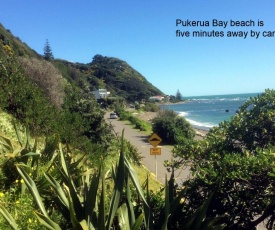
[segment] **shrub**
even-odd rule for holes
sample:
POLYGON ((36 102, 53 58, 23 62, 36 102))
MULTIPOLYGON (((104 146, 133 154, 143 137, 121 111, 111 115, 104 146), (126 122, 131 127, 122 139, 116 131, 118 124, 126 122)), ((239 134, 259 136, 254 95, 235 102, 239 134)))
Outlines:
POLYGON ((62 76, 59 72, 53 65, 53 64, 49 62, 44 60, 40 60, 36 58, 20 58, 20 63, 22 66, 25 72, 27 77, 41 88, 46 96, 50 101, 50 102, 60 108, 63 103, 63 99, 65 95, 64 88, 66 83, 62 76))
POLYGON ((52 131, 56 120, 58 111, 45 97, 41 89, 27 79, 26 75, 20 66, 16 58, 12 56, 0 61, 0 76, 1 74, 0 83, 0 106, 6 111, 11 114, 22 123, 31 130, 34 135, 38 135, 44 133, 48 133, 52 131))
POLYGON ((158 113, 157 117, 155 117, 152 121, 152 126, 153 132, 157 133, 162 139, 165 142, 169 144, 178 144, 182 142, 186 139, 193 139, 195 135, 195 132, 190 123, 186 121, 183 117, 179 117, 174 111, 164 110, 158 113))
POLYGON ((83 136, 84 137, 91 142, 97 145, 102 147, 105 151, 112 142, 113 136, 109 126, 105 123, 104 118, 104 112, 99 106, 92 95, 84 93, 77 89, 73 89, 68 91, 64 102, 63 109, 63 121, 60 122, 64 124, 64 127, 60 127, 59 132, 62 132, 62 139, 66 142, 71 143, 73 142, 78 143, 76 142, 82 143, 77 140, 79 138, 83 140, 83 136))
POLYGON ((259 223, 264 223, 267 230, 274 228, 275 221, 274 217, 275 207, 275 192, 274 188, 275 180, 275 171, 274 167, 275 157, 275 137, 275 90, 266 90, 264 93, 256 97, 251 98, 242 105, 236 115, 232 117, 230 121, 220 123, 219 126, 212 128, 206 137, 201 141, 191 141, 183 145, 175 146, 173 157, 173 166, 182 168, 188 165, 193 177, 183 183, 188 189, 187 203, 190 204, 182 211, 188 213, 197 207, 207 199, 205 195, 211 188, 215 187, 219 188, 212 204, 213 210, 206 215, 211 216, 223 216, 228 218, 226 229, 255 229, 259 223))
POLYGON ((146 102, 143 108, 144 111, 149 112, 158 112, 160 109, 159 105, 156 104, 151 102, 146 102))

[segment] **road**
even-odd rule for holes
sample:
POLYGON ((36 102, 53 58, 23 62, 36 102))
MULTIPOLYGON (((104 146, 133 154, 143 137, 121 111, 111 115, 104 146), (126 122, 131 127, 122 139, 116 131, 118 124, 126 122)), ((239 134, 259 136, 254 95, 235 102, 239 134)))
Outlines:
MULTIPOLYGON (((156 175, 156 179, 162 183, 165 183, 165 178, 166 174, 169 180, 170 174, 164 166, 164 161, 166 160, 170 161, 172 156, 171 152, 172 148, 167 146, 160 145, 157 147, 161 147, 161 155, 153 156, 155 155, 150 155, 150 148, 153 148, 153 146, 149 144, 148 140, 150 136, 146 135, 142 132, 137 129, 133 129, 129 122, 124 121, 120 121, 117 119, 109 119, 109 115, 108 112, 105 116, 106 121, 112 125, 115 132, 120 136, 122 135, 122 131, 124 130, 124 138, 129 141, 132 145, 136 147, 142 158, 142 162, 152 173, 156 175)), ((176 170, 175 176, 176 178, 176 182, 180 185, 183 180, 187 179, 189 175, 189 171, 186 169, 176 170)))

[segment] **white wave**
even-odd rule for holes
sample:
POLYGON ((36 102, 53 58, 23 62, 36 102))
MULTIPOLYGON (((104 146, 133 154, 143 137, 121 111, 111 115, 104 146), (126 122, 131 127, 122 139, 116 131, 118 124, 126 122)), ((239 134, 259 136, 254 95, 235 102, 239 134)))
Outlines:
POLYGON ((201 122, 195 121, 191 119, 186 118, 188 119, 186 119, 192 126, 196 127, 209 129, 217 125, 214 124, 209 122, 201 122))
POLYGON ((177 112, 179 116, 184 117, 188 116, 190 114, 188 112, 184 112, 180 111, 182 112, 177 112))
POLYGON ((189 114, 188 112, 178 112, 178 115, 182 117, 186 117, 184 118, 193 126, 199 128, 205 129, 207 130, 215 126, 215 124, 208 122, 201 122, 195 121, 191 119, 187 118, 189 114))

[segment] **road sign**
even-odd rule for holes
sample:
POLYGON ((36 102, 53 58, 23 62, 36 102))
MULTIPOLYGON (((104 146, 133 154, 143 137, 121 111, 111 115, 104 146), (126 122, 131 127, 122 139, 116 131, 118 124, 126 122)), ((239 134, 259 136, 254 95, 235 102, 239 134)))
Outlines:
POLYGON ((154 147, 156 147, 161 143, 162 139, 155 133, 154 132, 148 140, 150 144, 154 147))
POLYGON ((150 148, 150 155, 161 155, 161 148, 150 148))

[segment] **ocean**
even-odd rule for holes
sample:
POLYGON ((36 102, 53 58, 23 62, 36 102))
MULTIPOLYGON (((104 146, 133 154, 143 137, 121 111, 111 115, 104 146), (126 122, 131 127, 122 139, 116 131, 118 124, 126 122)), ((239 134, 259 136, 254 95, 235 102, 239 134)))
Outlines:
POLYGON ((232 115, 233 117, 241 105, 251 97, 255 97, 261 93, 251 93, 249 94, 241 94, 219 95, 207 96, 189 97, 183 98, 188 100, 184 103, 175 104, 161 105, 161 109, 165 109, 172 110, 176 112, 181 116, 185 117, 191 124, 195 128, 204 130, 208 130, 217 125, 221 122, 230 120, 232 115))

